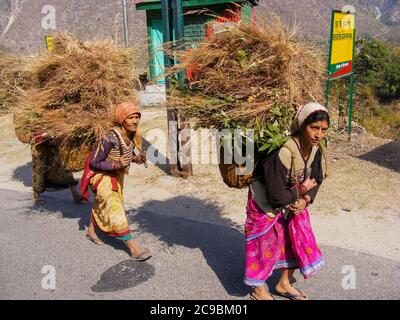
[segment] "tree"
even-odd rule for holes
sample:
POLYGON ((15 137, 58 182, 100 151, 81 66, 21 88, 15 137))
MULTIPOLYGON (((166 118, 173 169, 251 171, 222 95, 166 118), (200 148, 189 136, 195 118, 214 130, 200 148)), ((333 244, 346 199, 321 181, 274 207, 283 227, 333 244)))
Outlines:
POLYGON ((376 40, 360 40, 358 43, 359 50, 355 62, 355 69, 358 85, 367 85, 373 88, 377 97, 381 99, 394 99, 400 97, 400 53, 399 48, 391 47, 386 43, 376 40))

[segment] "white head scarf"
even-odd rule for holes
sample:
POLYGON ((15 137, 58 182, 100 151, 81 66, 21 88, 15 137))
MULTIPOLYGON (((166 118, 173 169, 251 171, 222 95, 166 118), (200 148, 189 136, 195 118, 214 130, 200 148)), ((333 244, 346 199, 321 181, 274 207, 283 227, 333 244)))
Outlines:
POLYGON ((297 133, 301 128, 306 119, 312 114, 316 112, 321 111, 326 112, 329 116, 328 110, 323 106, 318 103, 309 103, 299 109, 293 123, 291 128, 292 134, 297 133))

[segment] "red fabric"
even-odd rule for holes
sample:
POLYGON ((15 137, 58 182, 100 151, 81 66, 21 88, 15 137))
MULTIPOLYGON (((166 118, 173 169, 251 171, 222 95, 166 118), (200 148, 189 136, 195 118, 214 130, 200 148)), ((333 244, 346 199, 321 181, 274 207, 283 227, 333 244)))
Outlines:
MULTIPOLYGON (((134 230, 130 228, 130 227, 125 230, 121 232, 117 233, 107 233, 107 235, 114 237, 123 237, 127 235, 134 230)), ((95 218, 93 216, 93 212, 91 215, 91 220, 96 227, 100 229, 100 228, 97 223, 95 218)))
POLYGON ((118 192, 118 184, 117 177, 114 175, 110 175, 111 177, 112 187, 112 191, 117 192, 118 192))
POLYGON ((33 138, 34 142, 36 145, 40 144, 44 142, 44 134, 43 130, 39 129, 35 129, 37 130, 34 130, 33 134, 33 138))
POLYGON ((84 201, 88 201, 90 196, 89 191, 90 180, 94 177, 96 173, 91 170, 90 167, 90 156, 89 156, 86 161, 85 164, 85 168, 82 176, 80 190, 84 201))
POLYGON ((59 145, 62 138, 63 137, 59 137, 57 140, 56 138, 52 138, 48 133, 41 129, 35 129, 33 132, 33 143, 36 145, 43 145, 51 147, 55 147, 59 145))
POLYGON ((238 23, 240 21, 241 17, 241 8, 235 5, 224 11, 226 12, 221 16, 216 19, 210 24, 208 26, 206 32, 206 37, 205 37, 208 41, 212 37, 214 32, 212 24, 216 23, 223 24, 230 22, 238 23))
MULTIPOLYGON (((98 173, 93 171, 90 168, 90 160, 91 156, 89 156, 86 161, 85 164, 85 168, 82 176, 80 190, 84 201, 88 201, 90 196, 89 192, 90 180, 98 173)), ((117 177, 115 173, 104 173, 104 175, 107 175, 111 177, 112 189, 112 191, 117 192, 118 192, 118 184, 117 177)), ((91 188, 93 192, 96 192, 98 186, 102 180, 101 176, 91 188)))
POLYGON ((349 61, 347 66, 340 69, 335 73, 331 74, 330 77, 332 79, 349 74, 353 71, 353 62, 351 61, 350 63, 349 61))
POLYGON ((201 68, 195 63, 191 63, 193 64, 188 65, 186 70, 187 74, 187 79, 190 81, 195 81, 197 76, 201 70, 201 68))

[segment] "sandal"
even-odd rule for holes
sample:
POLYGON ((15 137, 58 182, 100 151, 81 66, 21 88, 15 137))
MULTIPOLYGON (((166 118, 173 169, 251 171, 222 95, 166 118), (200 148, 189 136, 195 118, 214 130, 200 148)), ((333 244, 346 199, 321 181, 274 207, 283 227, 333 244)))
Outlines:
POLYGON ((293 289, 295 289, 299 292, 301 293, 299 294, 292 294, 288 292, 280 292, 276 291, 278 295, 289 299, 292 300, 308 300, 308 296, 302 291, 296 288, 293 289), (304 299, 301 299, 302 298, 304 299))
MULTIPOLYGON (((250 292, 250 296, 251 300, 259 301, 261 299, 256 298, 254 294, 254 291, 255 287, 253 287, 253 289, 251 293, 250 292)), ((276 300, 269 291, 269 290, 266 289, 268 294, 273 298, 269 301, 272 301, 276 300)), ((262 300, 264 301, 268 301, 270 300, 268 299, 266 300, 262 300)))
POLYGON ((142 262, 146 261, 152 257, 152 255, 148 249, 144 249, 146 250, 142 252, 137 256, 135 256, 131 255, 131 257, 134 261, 138 261, 142 262))
POLYGON ((98 238, 92 238, 91 236, 87 235, 86 234, 86 238, 92 242, 97 245, 104 245, 104 242, 102 241, 98 238))
MULTIPOLYGON (((261 301, 260 300, 256 298, 253 294, 250 294, 250 298, 253 300, 257 301, 261 301)), ((272 299, 269 301, 272 301, 276 300, 271 294, 272 299)), ((263 301, 267 301, 269 300, 261 300, 263 301)))

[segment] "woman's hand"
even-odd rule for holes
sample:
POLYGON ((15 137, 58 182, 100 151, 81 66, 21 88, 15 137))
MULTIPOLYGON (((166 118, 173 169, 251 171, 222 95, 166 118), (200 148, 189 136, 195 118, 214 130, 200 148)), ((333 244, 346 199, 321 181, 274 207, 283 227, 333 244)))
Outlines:
POLYGON ((307 190, 307 192, 313 189, 314 188, 318 185, 315 179, 307 179, 307 180, 302 183, 302 184, 307 190))
POLYGON ((133 162, 134 162, 140 165, 140 164, 144 164, 147 160, 146 154, 142 152, 137 156, 134 156, 133 158, 133 162))
POLYGON ((124 168, 128 166, 129 166, 130 162, 129 158, 126 156, 122 156, 121 158, 120 156, 119 163, 119 168, 124 168))
POLYGON ((139 156, 139 158, 142 165, 143 163, 147 162, 147 157, 145 153, 143 152, 141 152, 139 156))
POLYGON ((299 199, 297 202, 291 205, 290 206, 289 208, 291 213, 293 214, 297 214, 303 211, 307 206, 307 202, 303 199, 299 199))

